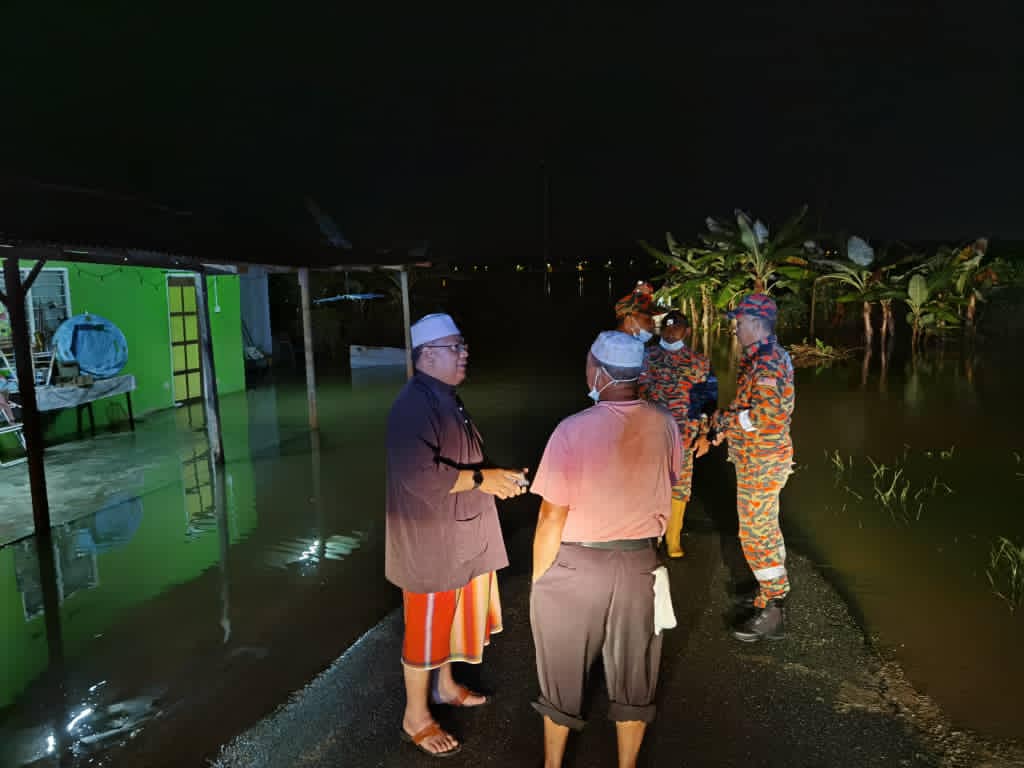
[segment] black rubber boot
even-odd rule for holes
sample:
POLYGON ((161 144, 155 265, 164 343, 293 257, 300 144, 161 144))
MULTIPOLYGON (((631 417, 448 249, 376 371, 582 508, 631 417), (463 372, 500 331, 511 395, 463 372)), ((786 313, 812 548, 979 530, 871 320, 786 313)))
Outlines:
POLYGON ((774 641, 785 639, 785 631, 782 600, 770 600, 766 606, 758 611, 749 619, 731 632, 735 638, 743 642, 753 643, 765 639, 774 641))

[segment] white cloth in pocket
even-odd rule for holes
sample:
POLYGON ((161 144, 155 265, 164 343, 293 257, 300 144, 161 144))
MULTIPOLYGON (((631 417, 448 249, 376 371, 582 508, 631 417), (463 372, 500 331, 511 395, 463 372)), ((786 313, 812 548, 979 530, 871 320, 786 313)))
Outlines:
POLYGON ((665 566, 660 566, 651 573, 655 576, 653 589, 654 593, 654 629, 655 635, 659 635, 663 629, 671 629, 677 627, 677 622, 672 604, 668 571, 665 566))

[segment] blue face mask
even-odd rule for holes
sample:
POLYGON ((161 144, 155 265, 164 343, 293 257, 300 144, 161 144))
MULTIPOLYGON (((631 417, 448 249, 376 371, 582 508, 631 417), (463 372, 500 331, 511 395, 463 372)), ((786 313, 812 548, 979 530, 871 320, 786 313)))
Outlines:
POLYGON ((662 348, 668 351, 674 352, 679 350, 683 348, 684 344, 683 340, 679 340, 675 342, 669 342, 662 338, 659 343, 662 348))
POLYGON ((646 344, 652 337, 652 333, 642 329, 640 329, 633 333, 634 338, 638 339, 641 342, 646 344))

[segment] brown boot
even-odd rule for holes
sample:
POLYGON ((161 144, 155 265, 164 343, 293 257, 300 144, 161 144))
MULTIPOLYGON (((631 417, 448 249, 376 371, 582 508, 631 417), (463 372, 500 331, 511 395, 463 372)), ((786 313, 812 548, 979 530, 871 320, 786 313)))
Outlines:
POLYGON ((670 558, 682 558, 685 554, 680 542, 687 502, 673 498, 671 505, 671 515, 667 525, 665 537, 666 547, 667 553, 670 558))

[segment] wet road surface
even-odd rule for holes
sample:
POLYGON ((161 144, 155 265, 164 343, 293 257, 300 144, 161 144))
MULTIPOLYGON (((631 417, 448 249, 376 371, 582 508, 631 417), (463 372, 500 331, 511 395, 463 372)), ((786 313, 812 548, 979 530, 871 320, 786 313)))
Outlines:
MULTIPOLYGON (((984 752, 991 766, 1014 764, 1023 755, 995 757, 928 714, 914 698, 900 702, 900 684, 870 648, 841 600, 804 557, 790 559, 795 595, 789 605, 790 638, 780 643, 745 646, 731 639, 723 629, 731 603, 726 591, 730 578, 721 554, 736 542, 719 536, 705 520, 695 520, 686 541, 687 557, 670 565, 679 627, 666 634, 656 717, 641 754, 642 766, 909 766, 976 765, 984 752)), ((227 746, 216 763, 220 768, 273 768, 289 766, 409 766, 436 764, 397 738, 404 704, 399 661, 402 627, 400 611, 395 611, 358 641, 336 663, 275 714, 227 746)), ((480 667, 459 666, 456 675, 496 695, 490 706, 471 710, 436 709, 440 722, 463 739, 463 750, 444 765, 532 766, 541 764, 541 723, 529 702, 538 694, 528 610, 529 530, 520 530, 509 542, 513 565, 501 574, 506 631, 494 639, 480 667)), ((615 765, 614 726, 603 717, 607 706, 598 672, 587 729, 571 739, 566 765, 595 767, 615 765)))

